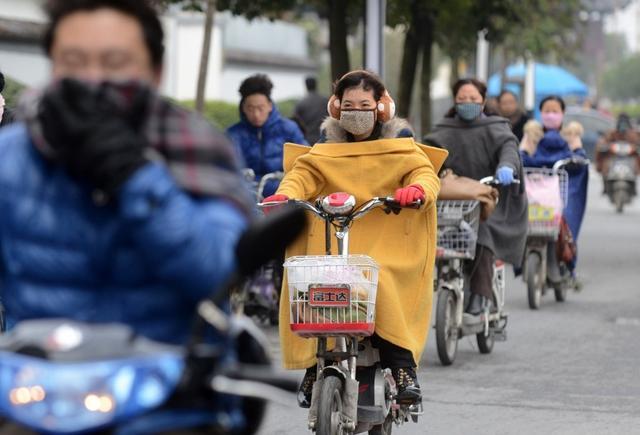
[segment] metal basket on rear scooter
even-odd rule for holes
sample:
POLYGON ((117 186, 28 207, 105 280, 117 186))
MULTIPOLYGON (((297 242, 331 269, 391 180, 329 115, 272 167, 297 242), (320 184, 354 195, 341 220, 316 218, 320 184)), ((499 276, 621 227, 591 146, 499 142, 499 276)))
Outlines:
POLYGON ((480 218, 480 205, 479 201, 473 200, 441 200, 437 202, 438 227, 437 254, 438 258, 447 259, 455 258, 466 259, 473 259, 475 256, 477 237, 480 218))
POLYGON ((528 217, 529 215, 528 233, 529 237, 538 237, 556 239, 559 232, 562 214, 568 200, 568 173, 564 170, 555 170, 548 168, 535 168, 525 167, 524 171, 526 182, 526 187, 529 204, 528 217))
POLYGON ((290 309, 290 325, 293 332, 303 337, 349 335, 356 336, 370 336, 374 330, 376 296, 378 280, 378 266, 372 258, 364 255, 332 256, 296 256, 287 259, 284 265, 288 282, 290 309))

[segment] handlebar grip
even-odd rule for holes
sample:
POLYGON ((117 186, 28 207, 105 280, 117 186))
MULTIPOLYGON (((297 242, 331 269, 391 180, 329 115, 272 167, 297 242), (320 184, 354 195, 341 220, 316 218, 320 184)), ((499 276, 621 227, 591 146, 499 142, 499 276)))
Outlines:
POLYGON ((389 196, 384 199, 384 201, 385 205, 393 207, 402 208, 418 209, 422 206, 424 202, 423 200, 419 200, 415 201, 412 203, 405 206, 401 206, 399 202, 394 199, 396 198, 389 196))

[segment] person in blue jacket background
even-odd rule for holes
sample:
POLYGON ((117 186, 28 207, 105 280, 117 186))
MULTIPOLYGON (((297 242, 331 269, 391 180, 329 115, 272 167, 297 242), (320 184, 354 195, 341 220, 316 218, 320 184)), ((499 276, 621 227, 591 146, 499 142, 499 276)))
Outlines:
MULTIPOLYGON (((241 121, 228 128, 227 133, 234 143, 238 152, 242 157, 247 167, 253 169, 257 182, 266 174, 283 170, 282 164, 284 143, 289 142, 304 145, 308 145, 301 130, 294 121, 282 117, 276 106, 271 99, 271 93, 273 85, 270 79, 264 74, 256 74, 245 79, 239 89, 241 99, 239 107, 241 121)), ((274 193, 278 186, 278 182, 273 181, 268 183, 263 193, 265 197, 274 193)))
MULTIPOLYGON (((558 96, 548 96, 542 100, 539 107, 541 114, 542 126, 536 121, 529 121, 524 127, 525 132, 520 148, 523 165, 527 167, 544 167, 551 168, 557 161, 573 157, 586 158, 586 154, 582 146, 581 137, 583 129, 581 125, 574 121, 564 125, 565 102, 558 96)), ((589 169, 587 165, 567 168, 569 177, 568 194, 568 201, 563 213, 575 241, 577 243, 586 207, 589 169)), ((569 266, 573 271, 576 265, 577 257, 569 266)))
POLYGON ((44 47, 52 62, 52 82, 42 91, 25 97, 18 111, 21 121, 0 130, 0 278, 9 329, 24 319, 63 317, 85 322, 118 322, 131 326, 135 332, 162 342, 186 343, 198 302, 216 291, 235 268, 234 248, 249 219, 252 198, 244 188, 233 146, 205 120, 160 98, 155 91, 160 81, 163 52, 163 30, 154 10, 142 1, 85 0, 49 3, 50 23, 45 34, 44 47))

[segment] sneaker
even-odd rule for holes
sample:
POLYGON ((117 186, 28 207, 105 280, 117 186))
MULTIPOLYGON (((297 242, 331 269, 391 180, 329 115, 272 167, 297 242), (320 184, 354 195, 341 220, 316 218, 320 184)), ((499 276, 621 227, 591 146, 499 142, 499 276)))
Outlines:
POLYGON ((307 369, 298 389, 297 398, 298 403, 301 408, 310 408, 311 404, 313 386, 316 380, 317 376, 317 365, 307 369))
POLYGON ((404 367, 402 368, 392 368, 391 371, 396 384, 397 390, 396 401, 401 404, 414 404, 420 402, 422 398, 420 387, 417 380, 417 376, 414 368, 410 367, 404 367))

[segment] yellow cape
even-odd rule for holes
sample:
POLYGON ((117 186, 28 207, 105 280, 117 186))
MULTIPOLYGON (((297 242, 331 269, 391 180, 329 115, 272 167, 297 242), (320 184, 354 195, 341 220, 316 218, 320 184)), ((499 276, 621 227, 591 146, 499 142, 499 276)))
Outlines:
MULTIPOLYGON (((349 143, 332 143, 316 144, 313 148, 287 143, 284 149, 284 167, 286 174, 277 192, 290 198, 311 200, 335 192, 347 192, 355 196, 359 205, 374 197, 393 195, 396 189, 413 184, 421 184, 426 194, 425 206, 418 210, 406 209, 398 215, 387 215, 379 208, 355 223, 351 229, 349 251, 353 254, 365 254, 373 257, 380 267, 376 309, 376 333, 386 340, 411 351, 417 364, 420 360, 429 330, 433 290, 433 277, 437 226, 435 203, 440 186, 437 174, 447 155, 447 151, 418 144, 411 137, 349 143)), ((316 339, 299 338, 290 331, 289 292, 285 278, 280 307, 280 334, 283 356, 283 367, 290 369, 301 369, 315 365, 316 339)), ((324 221, 311 216, 308 230, 287 250, 287 257, 295 255, 323 255, 325 250, 324 221)), ((332 239, 333 253, 337 254, 336 242, 332 239)))

